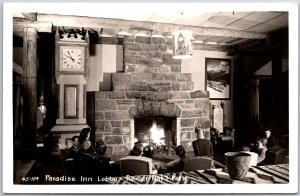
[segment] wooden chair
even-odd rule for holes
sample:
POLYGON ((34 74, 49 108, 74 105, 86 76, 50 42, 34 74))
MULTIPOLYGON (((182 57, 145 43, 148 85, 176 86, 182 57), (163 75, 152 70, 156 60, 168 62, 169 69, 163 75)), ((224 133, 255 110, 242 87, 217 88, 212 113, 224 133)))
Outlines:
POLYGON ((157 173, 157 170, 152 170, 152 159, 150 158, 139 156, 127 156, 120 159, 120 168, 121 174, 122 176, 129 175, 146 175, 153 174, 157 173))
POLYGON ((196 170, 200 170, 211 169, 215 168, 214 164, 214 160, 210 158, 206 157, 200 157, 201 156, 197 157, 189 158, 184 162, 184 166, 183 171, 190 172, 188 171, 196 170))

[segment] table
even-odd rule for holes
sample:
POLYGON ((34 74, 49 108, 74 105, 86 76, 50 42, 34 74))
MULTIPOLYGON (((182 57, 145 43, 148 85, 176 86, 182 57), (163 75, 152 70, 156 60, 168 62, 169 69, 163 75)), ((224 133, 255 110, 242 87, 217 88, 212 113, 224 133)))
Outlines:
POLYGON ((164 174, 146 175, 132 176, 114 177, 107 183, 112 184, 261 184, 265 183, 268 184, 279 183, 284 184, 289 183, 289 164, 279 164, 277 165, 253 166, 249 168, 249 170, 246 176, 243 180, 231 180, 229 175, 225 169, 220 169, 200 170, 188 172, 168 173, 164 174))

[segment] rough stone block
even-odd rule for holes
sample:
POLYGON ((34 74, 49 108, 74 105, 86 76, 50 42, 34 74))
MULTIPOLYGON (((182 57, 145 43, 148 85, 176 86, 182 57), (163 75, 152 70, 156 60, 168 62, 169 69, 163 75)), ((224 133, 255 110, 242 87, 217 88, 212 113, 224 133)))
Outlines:
POLYGON ((194 109, 194 105, 192 104, 188 104, 184 101, 183 103, 178 103, 178 106, 183 110, 190 110, 194 109))
POLYGON ((147 100, 160 101, 167 100, 168 98, 168 93, 166 92, 151 92, 147 91, 145 92, 141 92, 141 99, 143 100, 147 100))
POLYGON ((112 128, 110 122, 110 121, 97 120, 96 119, 95 124, 96 131, 101 132, 111 132, 112 128))
MULTIPOLYGON (((137 51, 141 51, 142 49, 142 48, 141 44, 137 43, 135 43, 125 42, 124 45, 124 51, 129 50, 137 51)), ((149 48, 147 49, 151 49, 151 45, 149 43, 149 48)))
POLYGON ((160 67, 158 66, 149 66, 149 72, 152 73, 160 73, 160 67))
POLYGON ((105 91, 98 91, 100 92, 95 92, 95 98, 96 100, 101 99, 106 99, 107 97, 107 92, 105 91))
POLYGON ((125 110, 126 111, 119 110, 121 111, 111 111, 111 120, 126 120, 130 119, 129 112, 125 110))
POLYGON ((171 72, 177 73, 181 73, 181 65, 170 65, 171 69, 171 72))
POLYGON ((180 83, 177 82, 173 82, 172 85, 172 91, 180 91, 180 83))
POLYGON ((141 92, 137 91, 128 91, 130 92, 125 92, 127 100, 128 99, 140 99, 140 96, 141 92))
POLYGON ((113 135, 129 135, 131 130, 130 131, 130 127, 115 127, 113 128, 112 129, 113 135))
POLYGON ((102 99, 96 101, 96 111, 100 111, 113 110, 117 110, 118 106, 117 108, 117 104, 115 100, 107 100, 103 99, 101 100, 102 99))
POLYGON ((140 36, 136 36, 135 38, 135 42, 138 43, 144 43, 151 44, 151 37, 140 36))
POLYGON ((162 56, 162 62, 165 64, 180 65, 181 65, 181 60, 179 59, 174 59, 171 53, 163 53, 162 56))
POLYGON ((129 110, 129 114, 131 118, 136 118, 134 117, 140 116, 138 107, 134 106, 131 106, 129 110))
POLYGON ((132 78, 133 82, 146 82, 151 81, 152 77, 152 75, 146 74, 138 74, 136 75, 132 75, 132 78))
POLYGON ((107 95, 109 99, 125 99, 126 97, 125 98, 125 93, 121 91, 122 92, 114 91, 112 92, 107 92, 107 95))
POLYGON ((164 81, 164 75, 161 73, 152 73, 152 81, 164 81))
POLYGON ((123 83, 127 82, 131 82, 132 80, 131 75, 127 73, 113 73, 112 76, 112 81, 115 82, 125 82, 123 83))
POLYGON ((140 64, 131 64, 125 63, 125 72, 130 73, 147 73, 149 72, 149 68, 148 65, 140 64))
POLYGON ((128 121, 122 121, 122 126, 130 126, 130 120, 126 120, 128 121))
POLYGON ((180 123, 181 127, 193 127, 195 123, 195 119, 180 119, 180 123))
POLYGON ((118 108, 118 110, 129 110, 131 106, 129 105, 119 105, 118 108))
POLYGON ((111 120, 111 112, 109 110, 108 112, 104 112, 105 119, 107 120, 111 120))
POLYGON ((190 98, 190 94, 187 92, 169 92, 168 96, 170 100, 171 99, 188 99, 190 98))
POLYGON ((156 37, 152 37, 151 42, 154 44, 163 44, 167 41, 166 40, 165 38, 156 37))
POLYGON ((198 117, 202 117, 202 113, 201 110, 183 110, 181 116, 183 118, 198 117))
POLYGON ((176 105, 175 112, 175 113, 177 117, 181 116, 182 110, 178 105, 176 105))
POLYGON ((167 50, 167 46, 165 45, 156 44, 152 44, 151 47, 152 51, 157 51, 166 52, 167 50))
POLYGON ((180 87, 181 91, 193 91, 194 89, 194 82, 182 82, 180 86, 182 87, 180 87))
POLYGON ((130 85, 131 92, 132 91, 150 91, 149 84, 146 82, 132 82, 130 85))
POLYGON ((125 35, 127 36, 124 36, 124 41, 125 43, 130 42, 134 42, 134 36, 129 35, 125 35))
POLYGON ((118 106, 123 105, 133 105, 133 100, 116 100, 116 101, 118 105, 118 106))
POLYGON ((161 65, 160 68, 160 72, 163 73, 167 73, 171 72, 171 67, 167 65, 161 65))
POLYGON ((175 104, 167 104, 167 108, 165 116, 166 114, 166 116, 175 117, 176 116, 175 109, 176 108, 175 104))
POLYGON ((130 83, 128 82, 113 82, 113 90, 116 91, 129 91, 130 89, 130 83))
POLYGON ((183 73, 179 74, 179 76, 177 77, 177 81, 179 82, 192 81, 192 74, 190 73, 183 73))
POLYGON ((140 56, 145 56, 150 58, 154 58, 161 61, 161 52, 159 51, 133 51, 136 53, 132 53, 132 51, 131 51, 127 53, 130 54, 134 54, 140 56))
POLYGON ((191 104, 193 105, 195 102, 195 100, 190 99, 192 100, 189 99, 184 101, 186 102, 184 103, 191 104))
POLYGON ((129 146, 123 145, 119 146, 113 146, 113 148, 112 152, 114 156, 123 156, 128 155, 130 151, 129 146))
POLYGON ((209 98, 209 91, 203 91, 197 90, 199 91, 191 92, 190 95, 192 99, 199 98, 209 98))
POLYGON ((121 127, 122 125, 122 121, 111 121, 111 124, 113 128, 116 127, 121 127))
POLYGON ((123 141, 122 136, 113 136, 109 135, 111 136, 105 136, 105 141, 107 145, 119 145, 123 144, 123 141))
POLYGON ((95 120, 103 120, 104 118, 104 113, 99 111, 95 111, 95 120))
POLYGON ((209 99, 207 98, 203 98, 199 99, 195 99, 195 108, 198 108, 204 110, 209 110, 209 99))
POLYGON ((165 82, 166 81, 176 81, 177 78, 179 74, 177 73, 164 73, 165 82))
POLYGON ((201 117, 203 118, 197 118, 195 124, 195 126, 200 126, 205 129, 208 128, 210 128, 210 122, 209 118, 205 117, 201 117))
POLYGON ((123 136, 123 141, 124 145, 128 146, 129 148, 130 144, 130 137, 128 136, 123 136))
POLYGON ((171 83, 167 82, 153 82, 149 84, 149 90, 152 91, 171 91, 171 83))

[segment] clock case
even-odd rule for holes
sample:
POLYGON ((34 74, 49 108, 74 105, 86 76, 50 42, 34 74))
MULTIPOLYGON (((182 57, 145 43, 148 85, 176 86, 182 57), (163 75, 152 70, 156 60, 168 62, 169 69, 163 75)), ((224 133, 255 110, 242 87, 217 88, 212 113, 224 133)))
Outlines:
POLYGON ((77 38, 75 38, 72 34, 70 38, 67 37, 68 33, 64 33, 62 36, 59 32, 59 26, 56 31, 55 40, 56 38, 55 45, 55 75, 57 80, 59 75, 84 75, 85 78, 87 78, 89 66, 89 37, 88 32, 87 30, 84 36, 84 39, 82 39, 83 35, 77 34, 77 38), (61 51, 65 48, 70 49, 79 49, 83 51, 82 67, 81 69, 71 68, 63 68, 63 51, 61 51))

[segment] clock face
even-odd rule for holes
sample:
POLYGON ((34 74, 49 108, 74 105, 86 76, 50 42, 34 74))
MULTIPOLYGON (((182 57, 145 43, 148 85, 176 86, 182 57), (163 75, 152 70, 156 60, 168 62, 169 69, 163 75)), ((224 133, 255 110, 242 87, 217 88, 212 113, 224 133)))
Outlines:
POLYGON ((84 71, 84 49, 81 47, 62 47, 61 50, 61 59, 60 66, 62 71, 84 71))

